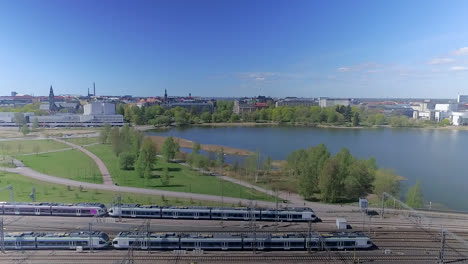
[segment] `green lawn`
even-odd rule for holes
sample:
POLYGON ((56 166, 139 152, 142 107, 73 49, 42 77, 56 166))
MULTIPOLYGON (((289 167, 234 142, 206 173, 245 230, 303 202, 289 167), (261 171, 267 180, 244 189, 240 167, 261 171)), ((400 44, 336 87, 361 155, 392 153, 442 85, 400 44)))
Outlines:
POLYGON ((36 155, 17 156, 17 158, 23 161, 24 164, 32 169, 49 175, 81 181, 95 183, 102 183, 102 177, 96 164, 92 159, 82 152, 77 150, 65 150, 67 151, 54 152, 36 155))
POLYGON ((35 153, 36 151, 41 152, 60 149, 69 148, 70 146, 53 140, 47 139, 49 140, 43 139, 45 140, 22 140, 4 141, 0 141, 0 154, 7 155, 15 155, 22 154, 35 153))
MULTIPOLYGON (((15 202, 32 202, 29 196, 32 191, 32 187, 36 187, 36 202, 56 202, 65 203, 88 202, 98 202, 110 205, 114 199, 120 194, 116 192, 105 191, 90 189, 83 189, 50 183, 36 180, 20 175, 2 172, 0 170, 0 188, 11 184, 13 187, 15 202)), ((170 198, 165 198, 164 202, 161 196, 144 195, 128 193, 120 193, 122 198, 122 203, 156 204, 161 205, 165 204, 170 205, 188 205, 219 206, 219 203, 204 201, 170 198)), ((10 195, 9 190, 5 190, 0 193, 0 201, 10 201, 10 195)))
POLYGON ((64 140, 78 145, 86 145, 95 143, 99 143, 99 138, 97 137, 82 137, 78 138, 67 138, 64 140))
POLYGON ((86 148, 102 159, 106 165, 113 179, 118 185, 125 186, 152 188, 171 191, 186 192, 215 195, 221 196, 223 194, 226 196, 247 199, 274 201, 274 197, 268 195, 227 181, 220 180, 213 176, 202 175, 185 166, 173 163, 168 163, 160 159, 157 160, 152 179, 147 180, 139 177, 134 170, 125 171, 119 168, 118 159, 112 151, 110 145, 94 145, 86 148), (169 186, 162 186, 160 176, 163 172, 163 168, 169 168, 169 173, 171 177, 169 186))

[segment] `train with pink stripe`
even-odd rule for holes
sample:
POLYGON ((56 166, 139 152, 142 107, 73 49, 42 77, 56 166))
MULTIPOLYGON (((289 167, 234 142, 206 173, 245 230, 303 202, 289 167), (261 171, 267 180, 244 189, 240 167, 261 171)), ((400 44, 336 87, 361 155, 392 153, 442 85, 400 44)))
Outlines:
POLYGON ((57 216, 80 216, 84 217, 103 216, 107 214, 107 210, 105 205, 100 203, 79 203, 71 204, 49 203, 0 203, 0 215, 35 215, 42 216, 46 215, 57 216))

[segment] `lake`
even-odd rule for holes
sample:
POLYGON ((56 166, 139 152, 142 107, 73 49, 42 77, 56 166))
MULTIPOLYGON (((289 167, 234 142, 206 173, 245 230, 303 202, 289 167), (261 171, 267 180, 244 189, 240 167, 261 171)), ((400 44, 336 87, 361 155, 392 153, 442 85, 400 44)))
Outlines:
POLYGON ((380 168, 392 168, 407 180, 402 182, 402 193, 419 179, 422 186, 425 200, 440 203, 452 209, 468 211, 468 131, 451 130, 407 129, 384 128, 378 129, 315 128, 309 127, 284 126, 259 126, 255 127, 189 127, 147 132, 148 135, 170 135, 200 142, 202 144, 212 144, 247 149, 253 151, 257 150, 264 156, 269 155, 275 160, 285 159, 288 154, 295 150, 324 143, 332 154, 337 152, 344 147, 348 148, 353 155, 362 158, 375 157, 380 168))

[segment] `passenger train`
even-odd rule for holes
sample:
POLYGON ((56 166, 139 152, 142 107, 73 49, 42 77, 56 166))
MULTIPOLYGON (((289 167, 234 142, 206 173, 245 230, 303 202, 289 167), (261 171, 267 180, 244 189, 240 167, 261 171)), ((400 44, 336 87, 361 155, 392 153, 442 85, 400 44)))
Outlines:
POLYGON ((149 218, 181 219, 214 220, 249 220, 253 218, 260 221, 287 221, 291 222, 310 221, 315 221, 317 218, 313 210, 309 208, 288 208, 276 210, 272 209, 255 208, 251 209, 247 208, 200 207, 177 207, 143 206, 136 204, 127 204, 115 205, 108 209, 104 204, 98 203, 82 203, 70 204, 48 203, 0 203, 0 215, 17 215, 58 216, 99 217, 108 215, 114 217, 149 218))
POLYGON ((107 214, 107 210, 104 204, 96 203, 83 203, 69 204, 47 203, 0 203, 0 214, 7 215, 41 215, 64 216, 82 216, 86 217, 99 216, 103 216, 107 214))
POLYGON ((61 233, 47 233, 33 232, 11 233, 5 233, 4 238, 4 243, 5 249, 16 250, 45 249, 76 249, 79 245, 84 249, 90 248, 90 244, 95 249, 100 249, 108 247, 109 243, 109 238, 107 234, 99 231, 90 232, 84 231, 83 232, 61 233))
POLYGON ((152 218, 188 219, 224 220, 249 220, 253 217, 255 220, 266 221, 273 221, 277 220, 282 221, 296 222, 301 221, 315 221, 317 218, 313 210, 309 208, 289 208, 276 210, 272 209, 264 209, 256 208, 252 209, 246 208, 197 207, 171 207, 149 206, 143 206, 135 204, 123 204, 121 205, 116 205, 108 209, 109 215, 115 217, 152 218))
POLYGON ((374 246, 370 238, 362 232, 340 232, 325 234, 310 234, 309 236, 305 234, 258 234, 254 236, 251 234, 194 234, 178 235, 174 233, 151 233, 121 232, 112 242, 113 247, 117 249, 127 249, 131 247, 135 249, 176 250, 182 249, 183 250, 251 250, 254 248, 257 250, 319 250, 368 249, 374 246))

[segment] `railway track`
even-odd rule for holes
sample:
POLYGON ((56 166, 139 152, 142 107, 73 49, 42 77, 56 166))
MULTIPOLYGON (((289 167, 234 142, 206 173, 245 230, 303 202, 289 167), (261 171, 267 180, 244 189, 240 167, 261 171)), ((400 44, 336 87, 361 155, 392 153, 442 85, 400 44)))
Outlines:
MULTIPOLYGON (((156 256, 151 254, 143 255, 134 255, 131 259, 136 263, 162 263, 166 262, 173 263, 292 263, 318 262, 327 263, 349 263, 382 262, 431 262, 433 263, 437 261, 437 256, 421 254, 422 255, 386 255, 382 254, 370 255, 364 255, 342 254, 339 256, 333 252, 328 254, 292 255, 293 254, 275 255, 238 255, 234 254, 218 255, 199 255, 195 256, 183 255, 160 255, 156 256)), ((53 263, 118 263, 125 258, 125 255, 107 255, 103 256, 84 254, 75 254, 73 255, 57 255, 53 256, 49 255, 30 255, 26 257, 20 256, 3 256, 0 261, 4 263, 14 263, 20 261, 26 263, 30 262, 53 263)), ((468 261, 468 259, 455 256, 447 255, 445 261, 468 261)))

